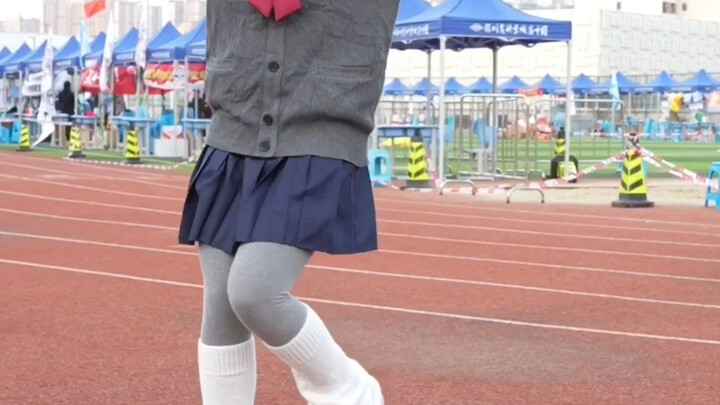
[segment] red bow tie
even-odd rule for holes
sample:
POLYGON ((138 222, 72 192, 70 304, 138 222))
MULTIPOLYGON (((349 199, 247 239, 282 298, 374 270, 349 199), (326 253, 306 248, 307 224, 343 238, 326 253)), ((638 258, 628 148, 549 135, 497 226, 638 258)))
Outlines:
POLYGON ((261 14, 267 18, 269 18, 274 9, 274 16, 276 21, 280 21, 301 10, 301 0, 249 0, 249 3, 257 9, 261 14))

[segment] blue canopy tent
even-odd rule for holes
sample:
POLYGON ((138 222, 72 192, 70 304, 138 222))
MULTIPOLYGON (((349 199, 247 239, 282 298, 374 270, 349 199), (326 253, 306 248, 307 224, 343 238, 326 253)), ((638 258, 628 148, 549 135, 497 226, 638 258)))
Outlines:
POLYGON ((574 93, 584 95, 596 93, 598 90, 598 84, 583 73, 580 73, 571 83, 571 89, 574 93))
POLYGON ((460 95, 466 93, 466 89, 463 85, 458 82, 454 77, 447 80, 445 84, 445 95, 460 95))
MULTIPOLYGON (((516 9, 501 0, 446 0, 438 6, 397 22, 394 30, 392 48, 401 50, 414 49, 429 51, 440 49, 441 87, 444 87, 444 49, 449 48, 457 51, 468 48, 490 48, 493 52, 493 92, 497 91, 497 51, 504 46, 517 45, 531 46, 545 42, 568 42, 567 76, 568 84, 570 81, 572 22, 552 20, 533 16, 516 9)), ((439 157, 439 177, 444 180, 444 142, 440 142, 439 157)), ((444 88, 440 88, 440 123, 445 122, 444 88)), ((440 124, 440 139, 445 139, 445 126, 440 124)), ((493 103, 493 116, 497 117, 497 103, 493 103)), ((566 124, 569 130, 569 115, 566 124)))
POLYGON ((565 94, 567 91, 567 86, 563 84, 547 73, 541 80, 534 84, 529 87, 531 88, 540 90, 544 94, 552 94, 550 95, 565 94))
POLYGON ((513 76, 509 80, 502 84, 501 84, 499 88, 500 92, 508 94, 516 94, 522 90, 526 90, 530 88, 526 83, 517 76, 513 76))
POLYGON ((12 56, 13 52, 11 51, 6 47, 4 47, 0 53, 0 75, 1 73, 2 75, 4 62, 12 56))
POLYGON ((421 81, 407 89, 407 94, 414 95, 437 95, 439 90, 438 85, 432 84, 428 78, 423 78, 421 81))
POLYGON ((711 76, 703 69, 702 69, 691 78, 685 81, 680 82, 679 85, 685 90, 704 93, 708 93, 720 88, 720 81, 719 81, 711 76))
POLYGON ((389 83, 384 86, 383 93, 385 95, 392 96, 396 96, 403 95, 407 93, 407 87, 402 83, 400 79, 394 77, 389 83))
POLYGON ((134 61, 135 50, 138 44, 139 38, 139 31, 135 28, 131 28, 121 39, 116 42, 113 51, 112 60, 113 65, 131 63, 134 61))
POLYGON ((103 51, 105 46, 106 36, 104 32, 102 32, 91 42, 90 47, 90 52, 82 58, 81 64, 83 68, 87 67, 89 62, 91 61, 98 64, 102 58, 103 51))
POLYGON ((207 30, 201 30, 196 40, 193 41, 186 46, 186 56, 187 60, 204 62, 206 59, 206 48, 207 30))
POLYGON ((492 92, 492 84, 487 78, 483 77, 473 83, 465 87, 467 93, 488 93, 492 92))
POLYGON ((1 51, 0 49, 0 66, 1 66, 3 61, 7 58, 12 55, 12 51, 10 51, 7 47, 3 47, 1 51))
POLYGON ((148 62, 153 63, 167 63, 184 61, 186 56, 186 50, 189 44, 202 40, 206 38, 206 20, 204 20, 192 30, 186 34, 178 37, 159 46, 155 47, 149 47, 148 52, 148 62))
POLYGON ((189 60, 194 61, 206 61, 206 33, 205 38, 189 44, 186 48, 186 56, 189 60))
MULTIPOLYGON (((618 89, 621 94, 644 93, 653 93, 653 88, 649 86, 641 84, 630 79, 620 72, 616 72, 616 76, 618 89)), ((596 86, 598 92, 607 94, 612 86, 612 78, 596 86)))
POLYGON ((53 63, 54 69, 68 69, 72 68, 76 69, 80 67, 80 44, 74 35, 66 43, 58 52, 55 56, 53 63))
POLYGON ((23 62, 32 52, 32 49, 28 45, 24 43, 20 48, 3 62, 3 75, 17 77, 24 67, 23 62))
MULTIPOLYGON (((122 65, 134 63, 136 50, 139 43, 139 31, 133 27, 117 45, 113 52, 113 65, 122 65)), ((157 48, 181 36, 179 32, 172 23, 168 22, 148 43, 147 47, 147 51, 157 48)))
POLYGON ((433 7, 426 0, 401 0, 399 7, 398 12, 396 19, 398 22, 412 17, 417 15, 433 7))
MULTIPOLYGON (((46 48, 48 45, 48 41, 46 40, 36 49, 23 61, 24 65, 24 68, 27 73, 34 73, 42 71, 42 64, 46 48)), ((57 51, 55 48, 54 50, 56 53, 57 51)))
POLYGON ((663 70, 655 79, 647 84, 647 86, 651 87, 654 92, 663 93, 674 91, 678 89, 682 90, 685 86, 680 85, 670 74, 663 70))

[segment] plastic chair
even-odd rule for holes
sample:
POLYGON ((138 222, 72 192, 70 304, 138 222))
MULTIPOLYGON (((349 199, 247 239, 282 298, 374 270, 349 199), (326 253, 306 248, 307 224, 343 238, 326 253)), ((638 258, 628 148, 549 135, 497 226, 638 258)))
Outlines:
POLYGON ((392 183, 392 163, 389 151, 382 149, 370 149, 368 152, 368 165, 371 181, 374 187, 385 186, 392 183))
MULTIPOLYGON (((713 190, 712 186, 708 184, 706 191, 705 207, 708 207, 710 201, 714 201, 716 210, 720 211, 720 184, 719 189, 713 190)), ((712 162, 708 175, 708 180, 716 180, 720 181, 720 162, 712 162)))

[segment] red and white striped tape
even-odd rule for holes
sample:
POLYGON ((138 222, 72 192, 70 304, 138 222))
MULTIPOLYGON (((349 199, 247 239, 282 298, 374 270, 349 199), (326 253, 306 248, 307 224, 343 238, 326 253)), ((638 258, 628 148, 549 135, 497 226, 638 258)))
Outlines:
POLYGON ((651 151, 650 151, 642 147, 641 151, 646 161, 651 163, 656 162, 658 167, 666 166, 665 170, 669 173, 686 181, 705 187, 710 187, 713 192, 720 190, 720 181, 717 179, 710 179, 694 172, 679 166, 669 161, 665 160, 651 151))
POLYGON ((163 165, 156 165, 137 163, 139 164, 132 164, 120 161, 107 161, 97 160, 79 159, 67 157, 64 157, 63 160, 79 163, 96 164, 129 167, 142 169, 165 170, 172 170, 177 166, 163 165))
POLYGON ((601 169, 624 158, 624 153, 623 152, 596 163, 582 170, 576 174, 567 176, 559 179, 553 179, 540 182, 533 182, 528 184, 528 188, 536 188, 545 189, 559 185, 568 183, 573 180, 584 178, 589 174, 593 172, 601 169))

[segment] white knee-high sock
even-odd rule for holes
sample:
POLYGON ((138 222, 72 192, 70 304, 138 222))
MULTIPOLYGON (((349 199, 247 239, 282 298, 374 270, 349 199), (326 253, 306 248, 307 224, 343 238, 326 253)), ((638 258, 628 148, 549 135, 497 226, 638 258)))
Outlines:
POLYGON ((299 391, 303 398, 311 405, 383 405, 384 401, 379 384, 357 361, 349 358, 335 341, 320 318, 311 308, 307 306, 307 318, 299 333, 286 345, 279 347, 271 347, 267 345, 268 349, 276 355, 290 367, 299 391))
POLYGON ((253 336, 247 341, 233 346, 208 346, 198 340, 198 360, 201 391, 203 405, 253 405, 255 401, 256 385, 257 381, 255 344, 253 336))

